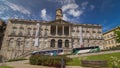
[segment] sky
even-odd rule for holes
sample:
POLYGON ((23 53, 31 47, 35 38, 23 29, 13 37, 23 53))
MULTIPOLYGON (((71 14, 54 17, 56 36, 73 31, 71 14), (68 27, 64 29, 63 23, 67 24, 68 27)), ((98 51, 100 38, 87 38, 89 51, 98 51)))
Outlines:
POLYGON ((55 13, 56 9, 61 8, 63 12, 63 19, 66 21, 74 23, 87 24, 98 24, 102 25, 103 29, 103 32, 105 32, 120 25, 120 0, 0 0, 0 19, 2 19, 6 21, 10 18, 22 19, 33 20, 41 20, 50 21, 55 20, 55 13))

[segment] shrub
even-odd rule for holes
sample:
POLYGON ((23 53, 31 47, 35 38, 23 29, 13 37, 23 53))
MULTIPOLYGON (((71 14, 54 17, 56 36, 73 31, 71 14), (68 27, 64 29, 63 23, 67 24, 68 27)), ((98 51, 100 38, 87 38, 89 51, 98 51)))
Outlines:
POLYGON ((119 60, 117 57, 112 56, 110 57, 111 59, 111 63, 113 68, 120 68, 120 64, 119 66, 120 62, 120 58, 119 60))
POLYGON ((14 67, 8 66, 0 66, 0 68, 12 68, 14 67))
POLYGON ((65 56, 52 56, 38 55, 34 55, 30 57, 30 64, 34 65, 38 65, 49 66, 53 66, 58 67, 59 65, 59 68, 62 62, 61 58, 62 60, 63 58, 64 62, 65 66, 67 62, 71 61, 71 59, 65 56))
POLYGON ((16 61, 27 60, 26 58, 14 58, 16 59, 11 59, 7 61, 9 62, 16 61))
POLYGON ((0 62, 2 62, 2 60, 3 56, 1 54, 0 56, 0 62))

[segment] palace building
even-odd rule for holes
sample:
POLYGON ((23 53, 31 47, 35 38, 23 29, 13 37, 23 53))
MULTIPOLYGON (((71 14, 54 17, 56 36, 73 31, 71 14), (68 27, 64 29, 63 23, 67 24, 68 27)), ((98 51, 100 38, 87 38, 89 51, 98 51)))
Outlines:
POLYGON ((51 21, 42 21, 32 20, 14 19, 9 19, 8 22, 5 34, 4 40, 2 46, 2 50, 1 52, 8 58, 13 58, 21 56, 26 55, 31 52, 36 51, 52 49, 61 49, 61 47, 64 51, 64 53, 71 53, 72 49, 74 48, 87 47, 94 46, 98 46, 102 47, 103 45, 102 30, 102 26, 98 24, 83 24, 73 23, 66 21, 62 19, 63 17, 62 11, 61 9, 57 9, 56 12, 56 16, 55 20, 51 21))
POLYGON ((103 32, 104 44, 105 47, 103 48, 108 49, 115 47, 120 46, 120 43, 116 42, 116 38, 115 31, 120 29, 120 27, 116 27, 116 28, 110 30, 104 33, 103 32))

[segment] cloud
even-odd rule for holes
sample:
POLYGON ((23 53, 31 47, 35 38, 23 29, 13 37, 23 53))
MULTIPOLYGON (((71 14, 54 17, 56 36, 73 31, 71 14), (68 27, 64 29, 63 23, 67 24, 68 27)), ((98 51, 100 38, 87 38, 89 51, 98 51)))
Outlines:
POLYGON ((74 16, 75 17, 79 17, 82 13, 83 15, 83 11, 72 9, 68 11, 68 14, 74 16))
POLYGON ((75 3, 70 3, 72 4, 63 5, 62 8, 63 12, 69 14, 67 15, 71 15, 75 17, 79 17, 83 12, 82 10, 79 10, 79 5, 75 3))
POLYGON ((6 20, 10 18, 9 16, 4 16, 6 17, 1 17, 1 19, 6 20))
POLYGON ((2 14, 9 9, 8 8, 8 7, 3 5, 0 5, 0 14, 2 14))
POLYGON ((18 11, 24 14, 31 14, 31 12, 25 8, 23 6, 19 5, 6 1, 5 4, 14 11, 18 11))
POLYGON ((63 5, 62 8, 64 14, 63 15, 63 19, 68 21, 72 20, 68 17, 73 16, 75 20, 76 17, 80 17, 83 13, 83 10, 78 9, 80 8, 78 4, 76 3, 71 3, 69 4, 63 5))
POLYGON ((64 15, 63 13, 63 20, 70 20, 65 13, 64 15))
POLYGON ((68 15, 64 14, 63 15, 63 20, 64 20, 68 21, 72 23, 72 22, 75 23, 79 23, 78 18, 69 18, 68 15))
POLYGON ((90 9, 92 10, 96 7, 94 5, 90 5, 90 9))
POLYGON ((48 1, 60 3, 62 5, 73 3, 75 3, 75 0, 48 0, 48 1))
POLYGON ((86 9, 86 8, 88 4, 87 0, 86 2, 81 3, 82 9, 86 9))
POLYGON ((79 6, 75 3, 70 3, 72 4, 63 5, 62 8, 63 13, 64 12, 70 9, 77 9, 79 6))
POLYGON ((62 5, 62 7, 61 7, 63 11, 63 19, 71 22, 75 22, 78 23, 78 20, 81 16, 86 10, 90 10, 91 9, 92 10, 96 7, 94 5, 90 5, 88 1, 85 1, 80 4, 75 3, 75 0, 74 0, 73 4, 72 2, 67 4, 62 5))
POLYGON ((41 18, 44 20, 50 20, 51 18, 47 13, 46 9, 45 8, 41 10, 41 18))
POLYGON ((42 9, 44 10, 41 10, 41 16, 42 18, 46 18, 46 9, 42 9))

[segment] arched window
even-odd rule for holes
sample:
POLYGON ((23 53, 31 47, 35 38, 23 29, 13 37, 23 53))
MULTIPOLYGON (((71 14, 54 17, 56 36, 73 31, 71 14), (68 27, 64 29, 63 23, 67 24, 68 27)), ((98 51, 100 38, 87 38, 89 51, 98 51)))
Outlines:
POLYGON ((55 47, 55 40, 53 38, 51 41, 51 46, 49 47, 55 47))
POLYGON ((17 41, 17 47, 19 48, 21 44, 21 38, 18 38, 17 41))
POLYGON ((36 34, 36 28, 34 28, 33 31, 33 36, 37 35, 36 34))
POLYGON ((69 45, 69 40, 65 40, 65 47, 67 47, 68 49, 69 45))
POLYGON ((36 41, 32 41, 32 46, 34 46, 35 42, 36 41))
POLYGON ((25 47, 29 47, 31 44, 32 46, 31 41, 29 38, 25 40, 25 47))
POLYGON ((30 36, 31 36, 31 32, 30 34, 31 30, 31 28, 28 28, 28 30, 27 35, 30 36))
POLYGON ((29 41, 26 41, 25 43, 25 47, 29 47, 29 41))
POLYGON ((12 30, 11 35, 15 35, 17 30, 17 27, 12 27, 12 30))
POLYGON ((58 48, 62 48, 62 40, 60 40, 62 39, 58 40, 58 48))
POLYGON ((8 47, 11 48, 15 47, 14 46, 13 42, 14 44, 14 39, 12 37, 9 41, 8 47))
POLYGON ((19 31, 19 35, 22 36, 23 34, 24 28, 22 27, 20 27, 19 31))
POLYGON ((47 37, 48 33, 47 35, 47 30, 45 30, 44 37, 47 37))

